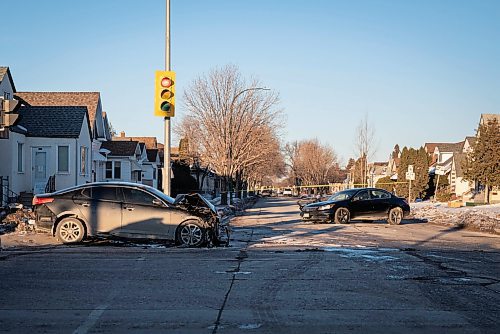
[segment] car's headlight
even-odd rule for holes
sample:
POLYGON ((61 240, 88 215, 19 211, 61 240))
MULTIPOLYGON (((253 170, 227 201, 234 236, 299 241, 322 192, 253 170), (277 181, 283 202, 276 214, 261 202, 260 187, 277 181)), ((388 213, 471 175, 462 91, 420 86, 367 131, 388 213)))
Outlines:
POLYGON ((318 207, 318 210, 327 210, 331 209, 334 205, 335 204, 327 204, 329 205, 325 205, 318 207))

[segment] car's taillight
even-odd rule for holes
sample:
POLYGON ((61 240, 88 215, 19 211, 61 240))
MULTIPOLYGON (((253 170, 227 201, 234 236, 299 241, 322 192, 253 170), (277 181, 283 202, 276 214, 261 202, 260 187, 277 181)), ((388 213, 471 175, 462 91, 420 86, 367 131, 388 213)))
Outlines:
POLYGON ((54 198, 48 197, 39 197, 35 196, 33 199, 32 203, 33 207, 35 205, 45 204, 46 203, 50 203, 54 201, 54 198))

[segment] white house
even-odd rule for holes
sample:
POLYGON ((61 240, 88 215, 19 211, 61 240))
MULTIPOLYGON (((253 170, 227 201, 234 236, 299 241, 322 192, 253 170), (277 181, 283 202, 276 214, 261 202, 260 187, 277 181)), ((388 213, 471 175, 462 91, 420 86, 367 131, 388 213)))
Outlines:
POLYGON ((45 192, 49 177, 53 178, 53 191, 85 183, 91 181, 90 159, 91 141, 91 134, 86 107, 43 107, 21 106, 19 109, 20 119, 17 125, 11 128, 11 133, 15 133, 12 141, 17 143, 14 156, 18 158, 11 161, 11 169, 18 176, 12 181, 13 191, 18 192, 30 192, 35 194, 45 192))
POLYGON ((100 167, 98 168, 104 170, 104 181, 119 181, 136 182, 140 183, 142 179, 142 165, 141 160, 144 159, 143 153, 140 148, 139 142, 135 141, 106 141, 102 143, 101 149, 105 150, 110 153, 105 153, 106 157, 106 161, 99 162, 100 167))
POLYGON ((97 168, 100 164, 105 161, 105 157, 100 153, 101 149, 101 143, 111 139, 109 124, 107 124, 107 117, 102 110, 100 92, 16 92, 15 97, 25 105, 34 106, 85 106, 87 109, 92 138, 92 143, 90 152, 91 162, 91 181, 104 181, 104 172, 97 168))

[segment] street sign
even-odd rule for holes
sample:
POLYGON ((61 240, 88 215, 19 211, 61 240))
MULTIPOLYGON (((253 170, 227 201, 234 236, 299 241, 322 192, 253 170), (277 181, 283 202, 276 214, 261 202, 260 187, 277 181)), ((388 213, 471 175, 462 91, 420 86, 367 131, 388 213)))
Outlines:
POLYGON ((414 172, 413 167, 413 165, 408 165, 408 171, 409 173, 413 173, 414 172))
POLYGON ((406 172, 406 179, 409 180, 415 180, 415 173, 411 172, 406 172))

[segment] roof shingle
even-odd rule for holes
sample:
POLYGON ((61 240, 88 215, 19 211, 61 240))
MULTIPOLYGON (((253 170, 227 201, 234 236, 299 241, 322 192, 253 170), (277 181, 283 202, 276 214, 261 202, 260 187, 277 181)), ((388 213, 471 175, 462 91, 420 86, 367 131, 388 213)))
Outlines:
POLYGON ((87 113, 86 107, 80 106, 21 106, 18 110, 20 117, 18 125, 27 129, 27 137, 34 137, 67 138, 79 138, 84 118, 87 113))
POLYGON ((93 129, 98 106, 100 98, 100 92, 17 92, 15 95, 18 99, 27 104, 33 106, 86 106, 91 127, 93 129))
POLYGON ((109 155, 114 156, 133 156, 135 155, 138 143, 137 141, 106 141, 102 143, 101 147, 110 151, 109 155))

